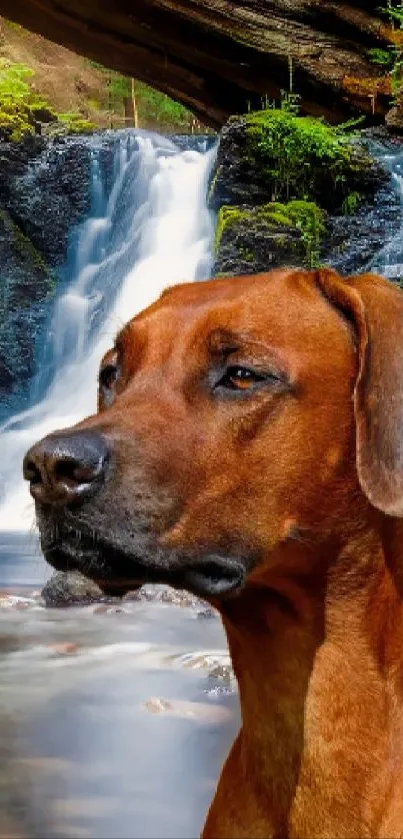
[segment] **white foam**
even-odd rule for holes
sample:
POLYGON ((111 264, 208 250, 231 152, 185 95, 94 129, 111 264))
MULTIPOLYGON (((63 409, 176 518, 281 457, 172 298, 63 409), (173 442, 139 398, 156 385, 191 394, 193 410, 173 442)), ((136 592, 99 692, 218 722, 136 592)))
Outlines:
POLYGON ((0 530, 23 530, 31 527, 34 519, 33 505, 21 474, 23 454, 37 440, 54 430, 72 425, 96 410, 96 385, 99 362, 120 326, 159 296, 166 286, 207 276, 209 272, 213 223, 205 199, 208 177, 215 152, 179 151, 165 138, 142 132, 137 134, 125 132, 117 146, 115 160, 115 180, 109 199, 105 198, 99 159, 95 149, 93 153, 92 189, 93 203, 92 217, 82 223, 73 260, 74 277, 65 292, 55 303, 46 356, 51 371, 43 398, 28 410, 8 420, 0 430, 1 469, 0 478, 0 530))

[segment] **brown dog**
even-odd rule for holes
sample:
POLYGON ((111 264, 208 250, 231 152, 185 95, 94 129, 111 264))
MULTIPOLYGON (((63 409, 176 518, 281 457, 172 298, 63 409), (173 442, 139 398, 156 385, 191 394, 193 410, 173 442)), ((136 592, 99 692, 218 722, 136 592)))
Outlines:
POLYGON ((369 275, 343 280, 332 271, 280 270, 264 275, 174 287, 124 328, 100 369, 99 413, 73 428, 44 438, 25 455, 25 475, 31 482, 45 556, 56 568, 78 568, 110 591, 125 591, 152 579, 188 588, 209 600, 221 611, 240 691, 242 727, 227 760, 204 829, 203 837, 403 837, 403 525, 399 517, 403 515, 403 294, 385 280, 369 275))

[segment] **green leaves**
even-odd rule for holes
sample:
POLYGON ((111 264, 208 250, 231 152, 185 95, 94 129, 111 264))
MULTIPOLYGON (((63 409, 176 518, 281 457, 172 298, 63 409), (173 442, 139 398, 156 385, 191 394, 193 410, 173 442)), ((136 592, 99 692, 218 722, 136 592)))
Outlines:
POLYGON ((336 190, 329 197, 329 205, 339 208, 344 197, 343 186, 356 164, 353 147, 347 130, 336 129, 318 118, 297 116, 288 110, 281 109, 277 110, 269 110, 248 114, 244 117, 247 131, 249 153, 262 168, 272 186, 272 201, 281 201, 293 199, 316 201, 330 190, 336 190))

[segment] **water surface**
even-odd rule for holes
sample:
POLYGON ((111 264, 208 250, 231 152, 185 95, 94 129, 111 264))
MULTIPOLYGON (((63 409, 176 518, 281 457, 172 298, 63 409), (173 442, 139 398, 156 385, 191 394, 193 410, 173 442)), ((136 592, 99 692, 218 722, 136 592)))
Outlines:
POLYGON ((0 724, 0 836, 49 837, 189 837, 198 835, 221 765, 237 727, 237 699, 228 680, 210 675, 211 663, 225 661, 226 644, 220 621, 195 609, 145 601, 51 609, 44 608, 35 590, 50 573, 41 556, 34 536, 2 533, 0 547, 0 676, 1 683, 0 724))

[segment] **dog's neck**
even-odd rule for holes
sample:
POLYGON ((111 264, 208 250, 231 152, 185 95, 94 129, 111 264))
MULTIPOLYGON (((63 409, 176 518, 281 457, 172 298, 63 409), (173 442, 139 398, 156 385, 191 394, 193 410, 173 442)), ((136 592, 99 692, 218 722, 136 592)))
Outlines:
MULTIPOLYGON (((221 612, 240 691, 242 728, 224 771, 222 786, 231 775, 235 812, 241 798, 246 824, 255 823, 254 836, 347 835, 366 835, 368 824, 373 831, 378 813, 365 811, 365 799, 381 803, 387 794, 393 750, 403 735, 403 700, 396 669, 403 664, 403 642, 402 587, 399 581, 403 573, 403 526, 391 519, 388 524, 362 533, 360 537, 337 546, 328 545, 309 572, 282 576, 274 573, 251 582, 240 596, 227 602, 221 612)), ((309 569, 306 550, 302 544, 286 548, 281 567, 290 559, 294 569, 309 569)), ((230 810, 231 790, 224 790, 230 810)), ((241 823, 234 835, 243 836, 241 823)), ((226 835, 214 831, 205 835, 226 835)))

